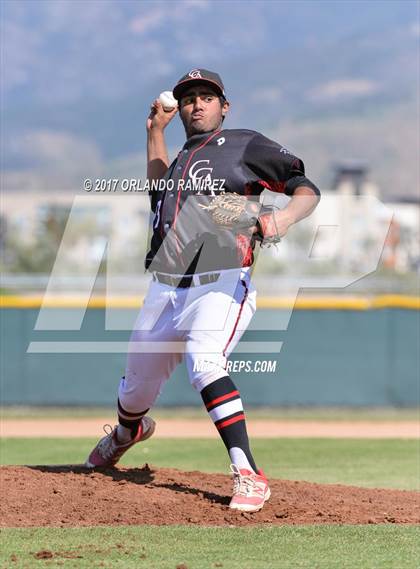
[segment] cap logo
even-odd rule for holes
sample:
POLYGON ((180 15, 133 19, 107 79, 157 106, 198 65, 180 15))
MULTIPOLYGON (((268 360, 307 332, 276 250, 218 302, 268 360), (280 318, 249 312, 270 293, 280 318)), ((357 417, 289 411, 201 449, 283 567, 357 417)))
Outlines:
POLYGON ((199 69, 194 69, 189 72, 188 76, 194 79, 201 78, 202 78, 201 73, 199 69))

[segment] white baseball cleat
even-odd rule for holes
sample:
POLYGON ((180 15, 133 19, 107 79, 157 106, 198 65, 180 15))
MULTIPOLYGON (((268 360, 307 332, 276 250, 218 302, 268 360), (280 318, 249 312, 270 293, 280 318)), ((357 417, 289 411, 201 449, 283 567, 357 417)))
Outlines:
POLYGON ((149 438, 153 435, 155 428, 155 421, 149 417, 143 416, 141 420, 136 436, 132 440, 127 443, 119 443, 117 437, 117 425, 112 429, 111 425, 104 425, 104 430, 107 434, 97 444, 90 454, 84 465, 89 468, 102 467, 110 467, 115 465, 126 451, 130 449, 134 445, 149 438), (108 433, 106 429, 111 429, 108 433))
POLYGON ((258 474, 246 469, 240 469, 233 463, 230 467, 233 477, 233 496, 229 505, 229 508, 245 512, 255 512, 261 510, 265 502, 270 498, 271 492, 266 478, 263 472, 259 470, 258 474))

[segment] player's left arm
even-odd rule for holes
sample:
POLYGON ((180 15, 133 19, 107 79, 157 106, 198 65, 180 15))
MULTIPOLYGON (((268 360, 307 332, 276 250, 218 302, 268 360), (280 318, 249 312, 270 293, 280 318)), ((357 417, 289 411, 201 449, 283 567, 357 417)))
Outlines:
POLYGON ((261 234, 265 237, 271 237, 275 235, 282 237, 286 234, 290 226, 309 216, 313 212, 320 200, 320 193, 317 187, 304 176, 300 176, 298 180, 293 181, 294 188, 288 205, 283 209, 273 209, 271 212, 263 213, 259 217, 259 226, 261 234))
POLYGON ((311 214, 316 207, 320 199, 320 192, 316 185, 306 177, 304 162, 276 142, 256 132, 245 149, 244 156, 244 163, 259 179, 261 186, 277 193, 283 193, 291 197, 287 207, 282 209, 263 207, 258 220, 257 231, 262 238, 281 237, 285 235, 289 227, 311 214))

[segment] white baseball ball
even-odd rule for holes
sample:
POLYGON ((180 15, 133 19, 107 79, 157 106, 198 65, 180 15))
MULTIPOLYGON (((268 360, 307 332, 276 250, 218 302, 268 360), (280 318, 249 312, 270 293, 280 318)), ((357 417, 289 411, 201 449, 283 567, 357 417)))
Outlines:
POLYGON ((172 91, 163 91, 159 96, 159 100, 163 107, 164 111, 172 111, 177 105, 178 104, 172 93, 172 91))

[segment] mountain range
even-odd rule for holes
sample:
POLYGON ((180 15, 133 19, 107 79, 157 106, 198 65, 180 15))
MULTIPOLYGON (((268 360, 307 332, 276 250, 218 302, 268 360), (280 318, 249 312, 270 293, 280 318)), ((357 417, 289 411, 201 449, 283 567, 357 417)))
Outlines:
MULTIPOLYGON (((1 4, 2 50, 1 111, 1 152, 2 186, 4 190, 25 191, 41 189, 79 191, 84 177, 145 177, 145 120, 151 102, 161 91, 171 89, 181 75, 198 66, 215 70, 223 77, 231 108, 225 127, 255 129, 286 146, 305 161, 308 175, 323 188, 331 185, 335 164, 351 159, 368 163, 371 179, 378 184, 384 197, 415 197, 418 186, 418 127, 419 5, 417 1, 369 0, 232 1, 228 0, 143 1, 121 0, 3 0, 1 4)), ((179 119, 167 128, 167 143, 172 157, 185 140, 179 119)))

